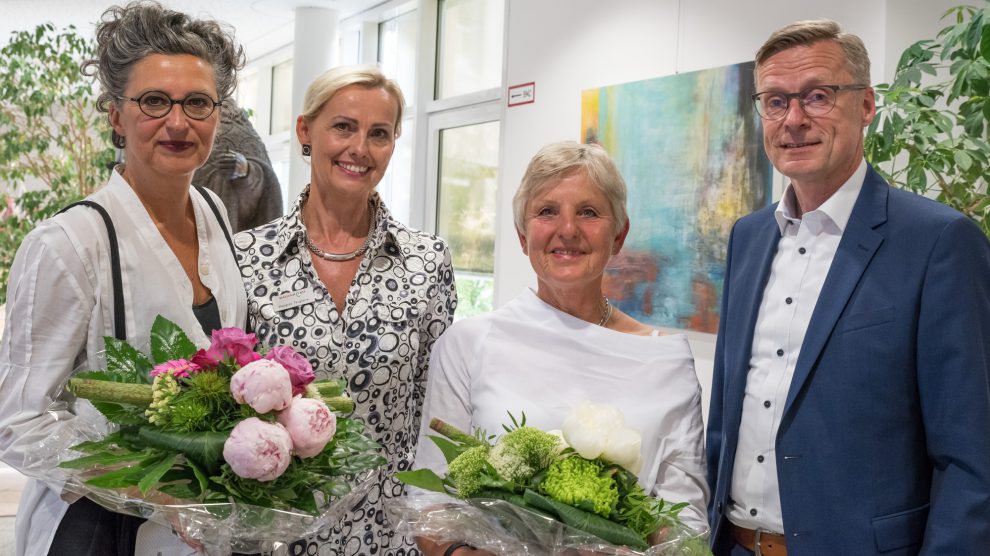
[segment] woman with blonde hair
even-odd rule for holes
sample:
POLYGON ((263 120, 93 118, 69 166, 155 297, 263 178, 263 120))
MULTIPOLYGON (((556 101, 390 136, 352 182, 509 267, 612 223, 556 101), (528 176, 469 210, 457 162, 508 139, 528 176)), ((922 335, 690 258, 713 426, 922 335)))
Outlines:
POLYGON ((396 536, 385 513, 384 502, 402 494, 403 488, 391 475, 410 466, 416 447, 430 351, 435 341, 452 321, 456 298, 449 248, 441 238, 411 229, 395 220, 375 190, 387 169, 401 130, 403 97, 398 85, 372 66, 338 67, 319 76, 305 92, 303 113, 296 120, 296 136, 311 165, 310 181, 285 216, 234 238, 249 298, 249 319, 262 345, 290 345, 308 358, 319 378, 344 379, 356 406, 353 416, 364 422, 371 437, 381 445, 387 461, 366 499, 335 527, 291 546, 292 553, 315 554, 327 545, 340 555, 401 555, 415 550, 412 540, 396 536))

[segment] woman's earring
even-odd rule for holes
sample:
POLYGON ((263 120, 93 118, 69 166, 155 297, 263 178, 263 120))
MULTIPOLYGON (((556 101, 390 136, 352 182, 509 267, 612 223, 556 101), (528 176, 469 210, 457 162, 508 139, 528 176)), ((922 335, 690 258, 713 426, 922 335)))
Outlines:
POLYGON ((305 156, 310 156, 312 152, 312 148, 310 144, 302 144, 302 155, 305 156))

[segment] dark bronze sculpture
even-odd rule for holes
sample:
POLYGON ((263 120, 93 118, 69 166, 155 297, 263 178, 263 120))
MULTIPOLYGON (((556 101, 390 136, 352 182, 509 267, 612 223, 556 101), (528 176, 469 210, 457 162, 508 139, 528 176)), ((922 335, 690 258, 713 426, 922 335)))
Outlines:
POLYGON ((264 144, 241 108, 231 99, 225 99, 221 108, 221 122, 209 160, 194 174, 193 183, 209 188, 219 195, 227 209, 232 229, 235 232, 256 227, 283 215, 282 193, 264 144))

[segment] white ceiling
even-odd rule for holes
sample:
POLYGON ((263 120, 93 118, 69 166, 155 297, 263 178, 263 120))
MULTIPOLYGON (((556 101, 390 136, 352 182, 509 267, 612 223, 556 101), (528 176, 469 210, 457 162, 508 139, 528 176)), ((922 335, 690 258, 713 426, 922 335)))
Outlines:
MULTIPOLYGON (((338 10, 338 19, 344 19, 382 3, 384 0, 159 0, 166 6, 198 17, 211 17, 229 24, 235 28, 238 41, 245 46, 249 58, 256 57, 291 42, 294 22, 294 10, 297 6, 320 7, 338 10)), ((125 0, 0 0, 0 46, 7 44, 11 32, 34 29, 39 24, 50 21, 60 28, 72 24, 83 34, 91 37, 96 23, 104 11, 113 4, 125 4, 125 0)))

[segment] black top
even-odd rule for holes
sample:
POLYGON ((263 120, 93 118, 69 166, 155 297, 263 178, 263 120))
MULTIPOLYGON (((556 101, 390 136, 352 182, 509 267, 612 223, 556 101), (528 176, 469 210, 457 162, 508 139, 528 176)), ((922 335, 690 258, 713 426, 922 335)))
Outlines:
POLYGON ((193 305, 192 309, 194 314, 201 325, 205 334, 210 337, 213 330, 218 330, 222 328, 221 320, 218 305, 215 297, 211 296, 209 300, 199 305, 193 305))

